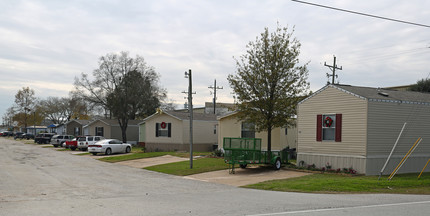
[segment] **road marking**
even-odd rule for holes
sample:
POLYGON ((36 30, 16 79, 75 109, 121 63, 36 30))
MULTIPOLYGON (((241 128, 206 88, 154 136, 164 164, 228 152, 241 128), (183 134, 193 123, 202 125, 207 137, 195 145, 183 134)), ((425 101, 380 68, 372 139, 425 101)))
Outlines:
POLYGON ((310 210, 290 211, 286 212, 270 213, 261 214, 247 215, 248 216, 263 216, 282 215, 289 214, 306 213, 319 212, 330 211, 345 210, 349 209, 366 208, 382 207, 395 206, 406 205, 421 204, 425 204, 430 203, 430 201, 421 201, 417 202, 410 202, 402 203, 384 204, 376 205, 358 206, 352 207, 334 208, 320 209, 310 210))

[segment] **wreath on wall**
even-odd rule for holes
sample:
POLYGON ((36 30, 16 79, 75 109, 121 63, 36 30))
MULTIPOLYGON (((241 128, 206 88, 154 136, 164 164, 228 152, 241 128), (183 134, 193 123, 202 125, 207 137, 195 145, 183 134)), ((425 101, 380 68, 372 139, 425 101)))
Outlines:
POLYGON ((166 127, 166 123, 164 122, 162 122, 160 126, 161 126, 162 129, 165 129, 166 127))
POLYGON ((324 126, 327 127, 331 127, 331 126, 333 123, 333 119, 331 117, 327 116, 324 120, 324 126))

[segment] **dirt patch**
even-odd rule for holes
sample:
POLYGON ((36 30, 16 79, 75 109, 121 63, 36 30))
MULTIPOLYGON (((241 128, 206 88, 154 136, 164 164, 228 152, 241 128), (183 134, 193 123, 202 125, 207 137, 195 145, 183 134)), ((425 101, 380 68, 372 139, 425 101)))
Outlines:
POLYGON ((235 186, 242 186, 246 185, 253 184, 265 181, 279 179, 283 179, 310 175, 311 173, 300 172, 284 169, 278 170, 274 170, 273 168, 258 166, 254 166, 244 169, 235 169, 235 174, 229 174, 229 170, 223 170, 192 175, 183 178, 198 180, 223 184, 235 186))
POLYGON ((133 160, 118 162, 116 163, 119 164, 120 164, 137 168, 143 168, 156 165, 170 163, 183 161, 190 160, 186 158, 177 157, 169 155, 164 155, 164 156, 149 158, 148 158, 133 160))

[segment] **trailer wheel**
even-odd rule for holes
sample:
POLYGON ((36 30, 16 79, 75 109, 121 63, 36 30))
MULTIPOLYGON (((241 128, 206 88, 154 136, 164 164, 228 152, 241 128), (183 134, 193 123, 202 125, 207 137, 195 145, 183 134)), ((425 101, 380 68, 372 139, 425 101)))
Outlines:
POLYGON ((274 165, 275 169, 278 170, 281 168, 281 160, 278 158, 277 158, 274 165))
POLYGON ((240 168, 245 169, 247 166, 247 164, 239 164, 240 168))

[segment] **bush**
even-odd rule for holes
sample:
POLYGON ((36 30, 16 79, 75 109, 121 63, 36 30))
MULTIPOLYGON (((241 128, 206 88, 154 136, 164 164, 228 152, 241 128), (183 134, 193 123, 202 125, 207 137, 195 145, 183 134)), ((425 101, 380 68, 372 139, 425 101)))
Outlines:
POLYGON ((212 152, 213 156, 219 157, 223 157, 224 155, 224 151, 221 149, 216 149, 212 152))

